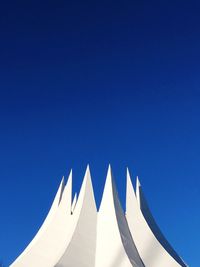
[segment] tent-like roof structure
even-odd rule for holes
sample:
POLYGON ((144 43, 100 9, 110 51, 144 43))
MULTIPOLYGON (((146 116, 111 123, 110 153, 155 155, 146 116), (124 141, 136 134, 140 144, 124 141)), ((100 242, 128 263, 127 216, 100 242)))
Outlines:
POLYGON ((49 212, 44 222, 36 235, 30 243, 17 259, 9 267, 133 267, 185 267, 187 266, 167 241, 156 224, 150 211, 141 188, 140 182, 137 177, 136 193, 133 188, 129 172, 127 169, 126 213, 122 209, 110 166, 109 166, 103 195, 99 211, 97 211, 89 167, 88 165, 79 195, 75 195, 72 202, 72 172, 70 172, 66 185, 63 177, 49 212))

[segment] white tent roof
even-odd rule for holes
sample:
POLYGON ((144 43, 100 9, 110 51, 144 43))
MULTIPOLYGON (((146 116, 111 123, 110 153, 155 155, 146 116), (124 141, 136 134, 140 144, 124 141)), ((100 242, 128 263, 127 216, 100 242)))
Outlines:
POLYGON ((72 203, 72 171, 70 172, 66 186, 63 178, 49 212, 42 226, 36 235, 27 247, 22 253, 10 266, 13 267, 133 267, 186 267, 186 265, 168 243, 165 242, 164 236, 156 231, 158 228, 154 221, 141 190, 141 186, 137 178, 136 192, 135 194, 128 169, 127 171, 126 216, 122 209, 110 166, 109 166, 103 195, 99 211, 97 211, 89 167, 88 165, 78 198, 75 196, 72 203))

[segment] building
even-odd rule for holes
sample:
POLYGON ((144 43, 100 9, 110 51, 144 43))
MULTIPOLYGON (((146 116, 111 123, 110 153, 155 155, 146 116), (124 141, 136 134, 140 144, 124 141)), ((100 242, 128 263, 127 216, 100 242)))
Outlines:
POLYGON ((128 169, 127 171, 126 213, 125 214, 121 206, 117 191, 113 178, 111 168, 109 167, 102 199, 99 211, 97 211, 91 179, 89 167, 87 168, 78 199, 76 194, 72 202, 72 172, 70 173, 66 185, 63 178, 49 212, 43 224, 34 238, 22 253, 9 267, 132 267, 185 267, 187 266, 170 245, 157 226, 149 209, 137 177, 136 192, 134 191, 128 169))

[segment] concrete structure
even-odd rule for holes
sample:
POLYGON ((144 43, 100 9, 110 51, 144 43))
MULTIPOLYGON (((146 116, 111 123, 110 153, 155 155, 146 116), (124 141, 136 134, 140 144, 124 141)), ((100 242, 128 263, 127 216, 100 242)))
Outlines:
POLYGON ((138 179, 137 178, 136 193, 133 188, 129 172, 127 173, 126 214, 122 209, 115 184, 113 178, 111 168, 109 167, 102 199, 99 211, 97 211, 94 196, 89 167, 88 166, 78 198, 78 200, 76 194, 72 202, 72 171, 69 176, 66 186, 63 178, 50 210, 42 226, 34 238, 22 253, 9 267, 133 267, 185 267, 187 266, 170 245, 161 232, 155 222, 146 202, 138 179))

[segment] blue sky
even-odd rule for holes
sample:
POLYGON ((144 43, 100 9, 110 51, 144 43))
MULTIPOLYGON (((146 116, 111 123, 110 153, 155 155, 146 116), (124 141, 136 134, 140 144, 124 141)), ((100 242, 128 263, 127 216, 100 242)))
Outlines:
POLYGON ((190 266, 199 266, 200 184, 200 60, 200 5, 198 1, 178 1, 68 1, 13 1, 1 3, 0 14, 0 192, 1 221, 0 226, 0 257, 7 266, 20 253, 33 237, 46 215, 59 183, 63 175, 67 176, 72 167, 74 175, 74 191, 79 190, 87 163, 90 163, 97 204, 99 206, 108 165, 111 163, 121 199, 124 207, 125 195, 125 168, 129 166, 133 179, 139 175, 147 199, 156 220, 169 241, 190 266))

